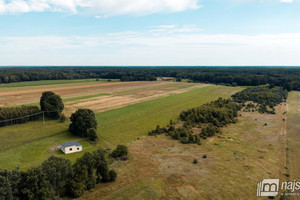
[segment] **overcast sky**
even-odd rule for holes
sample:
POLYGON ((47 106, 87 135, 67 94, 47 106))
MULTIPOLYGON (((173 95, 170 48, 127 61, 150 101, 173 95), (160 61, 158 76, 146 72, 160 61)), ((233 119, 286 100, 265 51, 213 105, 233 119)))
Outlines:
POLYGON ((300 65, 300 0, 0 0, 0 65, 89 65, 130 66, 145 65, 150 66, 173 65, 212 66, 221 65, 248 65, 300 65))

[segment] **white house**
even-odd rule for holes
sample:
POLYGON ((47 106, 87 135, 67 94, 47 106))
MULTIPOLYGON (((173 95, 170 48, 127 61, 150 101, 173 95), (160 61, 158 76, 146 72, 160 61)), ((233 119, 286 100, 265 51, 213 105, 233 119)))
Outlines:
POLYGON ((61 150, 65 153, 63 154, 68 154, 82 151, 82 145, 80 143, 76 142, 66 142, 61 144, 61 150))

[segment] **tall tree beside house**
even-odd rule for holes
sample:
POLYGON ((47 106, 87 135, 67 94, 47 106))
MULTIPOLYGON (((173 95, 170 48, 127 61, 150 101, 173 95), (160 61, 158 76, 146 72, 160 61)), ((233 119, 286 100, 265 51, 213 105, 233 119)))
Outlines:
POLYGON ((47 180, 48 180, 55 190, 57 195, 59 195, 59 191, 63 188, 65 188, 65 184, 67 179, 71 178, 73 173, 71 161, 65 158, 55 156, 51 156, 45 161, 41 165, 43 173, 45 174, 47 180))
POLYGON ((82 164, 76 161, 73 166, 73 174, 72 178, 68 180, 66 186, 67 190, 66 190, 68 195, 74 198, 76 198, 82 195, 84 192, 86 188, 86 186, 85 184, 88 178, 87 168, 86 165, 82 165, 82 164))
POLYGON ((11 171, 5 170, 0 170, 0 199, 3 200, 11 200, 18 199, 18 186, 20 179, 20 173, 16 170, 11 171))
POLYGON ((19 187, 19 197, 20 199, 29 200, 48 200, 55 199, 55 193, 53 188, 49 182, 46 178, 46 177, 41 168, 42 167, 35 167, 37 168, 32 168, 25 172, 21 172, 20 182, 19 187))
POLYGON ((85 152, 83 156, 80 158, 78 158, 76 162, 80 164, 82 166, 86 166, 87 172, 87 178, 84 182, 85 185, 87 190, 94 188, 96 185, 96 178, 94 174, 94 168, 95 162, 94 158, 92 154, 88 152, 85 152))
POLYGON ((108 164, 106 160, 104 151, 101 149, 99 149, 93 152, 94 162, 95 160, 94 166, 96 170, 97 182, 97 183, 104 182, 108 182, 110 178, 109 177, 109 168, 108 164))
POLYGON ((64 107, 64 105, 60 96, 50 91, 46 91, 45 93, 44 91, 40 99, 40 103, 41 109, 42 111, 46 111, 45 115, 53 119, 57 119, 60 117, 60 113, 63 111, 64 107))
POLYGON ((69 127, 69 131, 75 135, 77 135, 81 137, 87 137, 88 135, 88 130, 91 129, 97 129, 97 123, 94 112, 92 110, 88 109, 79 109, 74 113, 70 116, 71 123, 69 127))

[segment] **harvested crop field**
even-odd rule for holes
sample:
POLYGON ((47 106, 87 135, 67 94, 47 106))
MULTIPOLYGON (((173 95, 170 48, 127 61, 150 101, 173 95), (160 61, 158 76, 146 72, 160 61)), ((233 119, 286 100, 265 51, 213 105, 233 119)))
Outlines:
POLYGON ((24 104, 38 104, 42 92, 47 91, 52 91, 60 95, 65 102, 65 111, 68 115, 79 108, 89 108, 97 112, 101 112, 126 106, 158 98, 186 92, 208 86, 207 84, 180 83, 163 81, 155 82, 105 82, 93 83, 89 80, 86 84, 82 81, 80 85, 73 85, 75 86, 61 84, 50 87, 52 85, 43 85, 38 88, 35 86, 28 87, 24 91, 24 87, 13 88, 13 91, 4 91, 0 90, 0 106, 12 106, 24 104))

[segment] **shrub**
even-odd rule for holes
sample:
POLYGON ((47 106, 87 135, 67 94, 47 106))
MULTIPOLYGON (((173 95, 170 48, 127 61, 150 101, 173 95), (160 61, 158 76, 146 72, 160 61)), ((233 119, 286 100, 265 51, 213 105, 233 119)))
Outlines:
POLYGON ((186 144, 187 144, 189 143, 189 139, 187 137, 184 137, 180 138, 181 143, 186 144))
POLYGON ((205 159, 207 158, 207 155, 205 154, 201 157, 205 159))
POLYGON ((115 170, 110 170, 109 173, 109 177, 111 182, 115 181, 117 177, 117 174, 115 170))
POLYGON ((196 160, 195 158, 193 161, 194 164, 197 164, 198 162, 197 158, 196 160))
POLYGON ((98 137, 95 129, 94 128, 90 128, 92 129, 89 129, 87 133, 87 137, 92 141, 95 141, 98 137))
POLYGON ((117 147, 111 154, 112 157, 117 158, 124 156, 127 156, 128 154, 128 148, 124 145, 118 145, 117 147))

